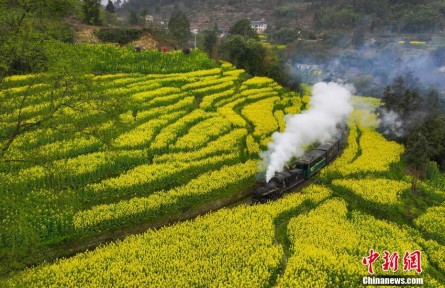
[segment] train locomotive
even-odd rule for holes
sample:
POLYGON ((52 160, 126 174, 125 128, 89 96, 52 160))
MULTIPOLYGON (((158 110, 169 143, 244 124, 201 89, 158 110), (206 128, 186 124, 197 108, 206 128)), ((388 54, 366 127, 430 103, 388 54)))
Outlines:
POLYGON ((325 166, 334 160, 341 150, 346 145, 347 135, 346 130, 342 128, 340 137, 332 137, 331 141, 322 144, 313 150, 305 154, 299 159, 288 169, 281 172, 276 172, 274 176, 266 183, 265 181, 258 183, 252 195, 252 203, 264 203, 271 200, 275 200, 281 197, 286 193, 294 190, 299 187, 316 174, 325 166))

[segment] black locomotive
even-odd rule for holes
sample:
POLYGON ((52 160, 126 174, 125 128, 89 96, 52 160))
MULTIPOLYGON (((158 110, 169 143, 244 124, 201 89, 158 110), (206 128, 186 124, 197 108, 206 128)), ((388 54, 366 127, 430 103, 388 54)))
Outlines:
POLYGON ((253 193, 252 199, 252 203, 264 203, 268 201, 277 199, 287 192, 293 191, 300 186, 306 181, 312 177, 335 158, 339 153, 341 149, 345 146, 347 136, 345 130, 342 130, 341 136, 333 138, 331 141, 322 144, 315 149, 307 153, 302 157, 296 161, 294 165, 290 169, 280 172, 276 172, 274 176, 266 183, 265 181, 258 183, 253 193))

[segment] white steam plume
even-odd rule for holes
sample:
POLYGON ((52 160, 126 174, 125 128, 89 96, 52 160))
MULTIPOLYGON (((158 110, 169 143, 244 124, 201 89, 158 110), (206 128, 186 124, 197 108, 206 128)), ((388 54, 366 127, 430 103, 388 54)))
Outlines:
POLYGON ((353 108, 350 102, 351 96, 351 92, 344 86, 331 82, 329 83, 321 82, 314 85, 312 91, 312 96, 310 102, 310 109, 299 114, 291 115, 286 118, 286 128, 284 132, 280 133, 276 132, 272 135, 273 141, 269 144, 267 153, 262 157, 267 161, 268 165, 266 173, 266 180, 268 181, 274 176, 275 172, 281 172, 288 161, 293 157, 298 158, 304 154, 304 147, 315 142, 325 142, 332 138, 337 132, 336 125, 345 120, 348 115, 352 112, 353 108))
POLYGON ((394 135, 397 137, 401 137, 405 135, 404 123, 400 116, 395 112, 391 110, 382 109, 381 113, 380 122, 380 126, 384 129, 383 134, 388 135, 394 135))

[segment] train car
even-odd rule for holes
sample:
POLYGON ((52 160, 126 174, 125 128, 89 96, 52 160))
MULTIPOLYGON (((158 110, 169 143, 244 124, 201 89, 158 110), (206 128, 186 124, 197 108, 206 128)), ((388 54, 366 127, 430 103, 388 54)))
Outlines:
POLYGON ((270 200, 275 200, 281 197, 285 193, 290 191, 296 188, 305 181, 304 175, 302 169, 293 169, 287 170, 280 172, 276 172, 274 176, 270 179, 268 183, 264 184, 264 182, 259 184, 257 188, 254 191, 252 198, 253 203, 264 203, 270 200))
POLYGON ((297 188, 316 174, 324 167, 328 164, 332 162, 346 143, 346 134, 342 133, 341 137, 334 138, 329 142, 322 144, 315 149, 305 154, 304 156, 297 160, 292 169, 280 172, 276 172, 274 176, 266 184, 265 182, 259 183, 253 193, 252 199, 252 203, 264 203, 270 200, 274 200, 279 198, 284 194, 297 188))
POLYGON ((326 152, 324 151, 318 150, 314 150, 306 154, 296 162, 296 167, 302 170, 305 178, 306 181, 310 178, 326 165, 327 161, 326 156, 326 152))
POLYGON ((306 180, 310 178, 314 175, 333 160, 338 154, 340 147, 340 139, 334 138, 331 142, 322 144, 318 147, 312 151, 306 154, 296 162, 296 168, 302 169, 306 180))
POLYGON ((340 141, 337 139, 331 143, 322 144, 314 150, 323 151, 325 154, 327 164, 328 164, 334 160, 334 159, 337 155, 340 148, 340 141))

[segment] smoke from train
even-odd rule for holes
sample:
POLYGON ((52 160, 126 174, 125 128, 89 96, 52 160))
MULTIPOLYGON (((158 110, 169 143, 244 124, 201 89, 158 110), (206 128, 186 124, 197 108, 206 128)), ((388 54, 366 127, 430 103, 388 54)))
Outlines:
POLYGON ((312 96, 310 102, 310 108, 300 114, 286 116, 286 127, 284 132, 280 133, 277 132, 272 135, 273 141, 269 144, 267 152, 262 156, 264 161, 267 161, 266 181, 268 181, 274 176, 275 172, 282 172, 287 162, 294 157, 299 159, 304 153, 304 148, 308 145, 318 142, 325 142, 337 134, 337 125, 346 119, 353 109, 351 102, 352 91, 352 87, 343 86, 333 82, 327 83, 321 82, 314 85, 312 91, 312 96))

